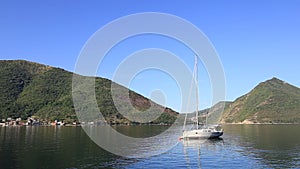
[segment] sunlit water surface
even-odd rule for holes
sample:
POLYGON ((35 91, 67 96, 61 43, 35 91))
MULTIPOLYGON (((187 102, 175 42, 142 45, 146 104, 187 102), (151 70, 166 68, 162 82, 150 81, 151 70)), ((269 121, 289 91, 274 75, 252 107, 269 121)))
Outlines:
MULTIPOLYGON (((180 141, 170 150, 161 154, 147 158, 135 159, 126 158, 114 155, 104 150, 92 141, 80 127, 0 127, 0 169, 17 168, 27 169, 42 168, 136 168, 300 168, 300 125, 225 125, 223 127, 225 132, 221 139, 215 140, 204 140, 180 141)), ((147 137, 155 135, 165 130, 167 126, 119 126, 114 128, 129 136, 140 137, 147 137)), ((182 133, 174 133, 176 137, 182 133)), ((141 149, 144 145, 139 145, 141 149)), ((174 138, 174 135, 169 137, 174 138)))

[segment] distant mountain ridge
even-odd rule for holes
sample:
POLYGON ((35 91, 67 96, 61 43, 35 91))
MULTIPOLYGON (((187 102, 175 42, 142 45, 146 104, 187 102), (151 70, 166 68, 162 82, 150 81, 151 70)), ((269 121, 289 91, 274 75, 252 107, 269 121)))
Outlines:
MULTIPOLYGON (((72 98, 72 81, 73 73, 66 71, 62 69, 22 60, 0 60, 0 119, 11 117, 14 118, 20 117, 24 119, 31 116, 35 116, 45 121, 62 120, 71 122, 77 120, 77 119, 72 98)), ((111 92, 111 85, 113 82, 107 79, 96 77, 95 80, 95 85, 96 99, 100 110, 109 124, 129 124, 133 123, 121 115, 117 110, 112 99, 111 92)), ((178 113, 168 108, 165 108, 138 94, 133 91, 129 91, 131 102, 134 107, 140 110, 145 110, 149 108, 150 104, 154 104, 158 108, 163 108, 163 113, 155 120, 150 123, 173 123, 175 120, 178 113)), ((125 89, 124 87, 114 83, 114 85, 117 86, 121 89, 125 89)))
POLYGON ((233 102, 226 106, 220 121, 222 123, 241 123, 245 124, 266 123, 300 123, 300 89, 281 80, 277 78, 273 78, 261 83, 248 93, 240 97, 233 102))

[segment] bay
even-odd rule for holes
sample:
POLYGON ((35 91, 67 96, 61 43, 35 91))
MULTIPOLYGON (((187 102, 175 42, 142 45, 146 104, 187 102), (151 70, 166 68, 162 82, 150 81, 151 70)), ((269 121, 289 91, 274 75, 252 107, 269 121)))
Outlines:
MULTIPOLYGON (((0 127, 0 169, 20 168, 24 169, 45 168, 132 168, 300 168, 300 125, 223 125, 225 133, 222 139, 212 140, 179 141, 171 150, 161 154, 147 158, 141 158, 137 159, 121 157, 110 153, 101 148, 88 137, 81 127, 66 127, 62 126, 50 127, 43 126, 29 127, 22 126, 6 127, 0 127)), ((169 126, 114 126, 116 130, 128 136, 141 138, 153 136, 167 129, 169 126)), ((179 137, 181 133, 173 133, 179 137)), ((137 145, 142 148, 144 145, 137 145)))

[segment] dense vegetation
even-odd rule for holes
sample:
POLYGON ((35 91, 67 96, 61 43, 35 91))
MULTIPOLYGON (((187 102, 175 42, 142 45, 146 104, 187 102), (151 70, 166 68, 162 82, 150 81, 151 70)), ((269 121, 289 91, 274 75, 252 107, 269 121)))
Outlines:
MULTIPOLYGON (((21 60, 11 61, 0 61, 0 72, 1 76, 0 81, 0 119, 10 117, 15 118, 20 117, 24 119, 31 116, 35 116, 40 119, 45 121, 62 120, 66 122, 72 122, 77 120, 72 98, 72 81, 73 73, 61 69, 21 60)), ((109 124, 125 124, 136 123, 127 119, 119 113, 114 105, 111 94, 111 81, 103 78, 95 78, 95 85, 96 99, 100 110, 109 124)), ((140 95, 130 90, 130 100, 133 106, 140 110, 146 110, 150 107, 150 103, 161 109, 162 107, 154 103, 140 95)), ((171 123, 175 121, 177 113, 169 109, 163 109, 163 113, 155 120, 150 123, 171 123)), ((124 87, 116 84, 114 85, 124 89, 124 87)), ((127 107, 126 102, 124 102, 124 106, 127 107)))
MULTIPOLYGON (((0 61, 0 119, 5 119, 9 117, 16 118, 20 117, 23 119, 33 116, 45 121, 62 120, 66 122, 72 122, 77 120, 72 98, 72 81, 73 73, 61 69, 26 61, 19 60, 11 61, 0 61)), ((204 110, 200 112, 200 119, 204 119, 202 115, 209 113, 208 117, 209 123, 216 123, 219 121, 226 123, 241 123, 245 122, 256 123, 300 123, 300 89, 276 78, 274 78, 260 84, 247 94, 237 99, 233 102, 222 102, 209 109, 204 110), (224 111, 221 108, 222 103, 226 105, 224 111)), ((150 100, 132 91, 129 91, 129 100, 125 98, 122 94, 127 89, 104 78, 95 78, 95 87, 96 99, 99 109, 109 124, 129 124, 136 123, 142 118, 154 116, 159 117, 154 120, 145 121, 145 123, 172 123, 176 120, 177 113, 170 109, 161 107, 150 100), (111 87, 117 88, 117 99, 121 106, 128 114, 120 114, 115 105, 112 98, 111 87), (137 118, 128 120, 126 115, 137 118), (140 114, 141 110, 145 114, 140 114)))
POLYGON ((222 121, 228 123, 234 123, 245 122, 247 121, 251 123, 300 123, 300 89, 276 78, 261 83, 251 91, 247 94, 239 98, 232 103, 226 108, 224 112, 222 121))

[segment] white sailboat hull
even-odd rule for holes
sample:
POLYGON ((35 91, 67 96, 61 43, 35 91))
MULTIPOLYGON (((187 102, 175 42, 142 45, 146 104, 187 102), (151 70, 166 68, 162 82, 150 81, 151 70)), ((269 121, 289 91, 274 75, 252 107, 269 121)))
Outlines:
POLYGON ((211 129, 198 129, 196 130, 184 131, 183 134, 182 139, 205 139, 214 138, 218 138, 223 135, 223 131, 218 131, 211 129))

